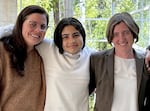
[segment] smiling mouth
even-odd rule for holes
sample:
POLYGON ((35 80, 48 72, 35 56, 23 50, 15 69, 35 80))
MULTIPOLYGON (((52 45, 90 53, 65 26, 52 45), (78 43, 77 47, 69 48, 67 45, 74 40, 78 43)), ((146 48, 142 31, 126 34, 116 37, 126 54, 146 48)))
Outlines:
POLYGON ((40 38, 40 36, 35 35, 31 34, 32 37, 36 38, 40 38))
POLYGON ((127 41, 126 43, 119 43, 120 46, 124 46, 127 45, 127 41))
POLYGON ((118 44, 121 46, 125 46, 127 44, 118 44))

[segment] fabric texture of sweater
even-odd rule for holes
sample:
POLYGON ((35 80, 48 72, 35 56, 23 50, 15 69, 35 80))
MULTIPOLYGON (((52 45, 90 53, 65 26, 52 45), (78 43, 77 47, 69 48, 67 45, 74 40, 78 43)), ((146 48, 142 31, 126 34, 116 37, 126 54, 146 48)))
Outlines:
POLYGON ((94 51, 85 47, 80 53, 73 55, 65 53, 64 54, 60 54, 58 49, 54 43, 55 42, 46 40, 36 48, 38 49, 38 50, 43 59, 46 73, 46 86, 47 84, 46 91, 46 100, 45 111, 88 111, 89 108, 88 105, 89 89, 88 91, 89 77, 89 60, 90 54, 94 51))
POLYGON ((10 61, 9 52, 5 50, 5 49, 2 42, 0 42, 0 111, 42 111, 44 110, 46 85, 45 84, 45 76, 43 62, 41 58, 36 50, 31 51, 28 55, 27 60, 26 58, 25 65, 24 76, 22 76, 18 75, 18 72, 13 68, 12 67, 10 61))

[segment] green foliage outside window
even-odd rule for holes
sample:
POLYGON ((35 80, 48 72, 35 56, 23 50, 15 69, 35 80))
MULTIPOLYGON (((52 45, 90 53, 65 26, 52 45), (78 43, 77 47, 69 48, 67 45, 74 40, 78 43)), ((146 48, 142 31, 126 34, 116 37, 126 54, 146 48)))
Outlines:
MULTIPOLYGON (((148 0, 102 0, 84 0, 82 1, 85 1, 84 7, 85 5, 85 19, 83 22, 83 24, 85 27, 87 35, 87 42, 86 42, 89 47, 95 48, 99 50, 102 50, 110 47, 110 46, 107 42, 105 35, 106 30, 106 26, 109 19, 112 15, 118 12, 122 12, 125 11, 130 12, 133 16, 133 17, 137 22, 140 28, 139 42, 137 44, 142 47, 146 47, 149 43, 150 34, 149 29, 150 31, 150 15, 149 10, 142 10, 142 8, 150 6, 150 1, 148 0), (135 12, 135 10, 140 10, 142 11, 135 12)), ((55 7, 56 2, 57 3, 61 3, 61 6, 63 1, 64 0, 42 0, 44 1, 38 0, 18 0, 18 7, 20 7, 20 5, 19 1, 22 1, 22 8, 28 5, 32 4, 36 4, 42 6, 51 14, 54 11, 58 10, 58 7, 55 7)), ((83 15, 80 5, 80 4, 82 0, 77 0, 73 0, 74 17, 81 19, 83 15)), ((52 38, 55 24, 54 26, 54 17, 53 17, 50 15, 50 27, 47 32, 46 36, 49 38, 52 38)), ((63 12, 62 8, 60 11, 63 12)))

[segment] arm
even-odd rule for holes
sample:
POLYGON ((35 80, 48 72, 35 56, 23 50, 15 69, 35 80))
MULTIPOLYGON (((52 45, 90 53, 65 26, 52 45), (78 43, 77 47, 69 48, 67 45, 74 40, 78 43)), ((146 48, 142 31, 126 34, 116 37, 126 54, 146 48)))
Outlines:
POLYGON ((0 38, 5 37, 3 36, 7 36, 11 34, 12 34, 12 32, 14 25, 12 24, 2 27, 0 27, 0 38))
POLYGON ((90 57, 90 77, 89 90, 89 94, 91 94, 95 91, 96 85, 95 76, 94 67, 93 69, 94 65, 93 63, 92 65, 92 59, 91 58, 93 57, 90 57))
POLYGON ((149 72, 150 70, 150 44, 146 49, 146 51, 145 62, 149 72))

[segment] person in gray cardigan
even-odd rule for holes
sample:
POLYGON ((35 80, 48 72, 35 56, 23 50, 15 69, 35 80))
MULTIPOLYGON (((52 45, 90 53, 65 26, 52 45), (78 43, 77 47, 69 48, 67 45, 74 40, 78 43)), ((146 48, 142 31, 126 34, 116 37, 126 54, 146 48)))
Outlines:
POLYGON ((146 98, 145 94, 146 86, 149 80, 149 74, 146 67, 144 59, 145 55, 142 53, 133 48, 133 44, 134 42, 138 42, 139 27, 138 26, 130 14, 126 12, 121 12, 123 13, 117 13, 111 17, 108 23, 106 32, 106 36, 108 41, 113 47, 110 49, 98 52, 95 53, 91 55, 90 60, 90 80, 89 89, 91 94, 94 90, 96 93, 96 99, 94 109, 94 111, 143 111, 145 106, 146 98))

